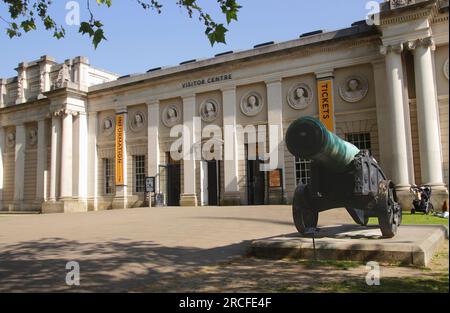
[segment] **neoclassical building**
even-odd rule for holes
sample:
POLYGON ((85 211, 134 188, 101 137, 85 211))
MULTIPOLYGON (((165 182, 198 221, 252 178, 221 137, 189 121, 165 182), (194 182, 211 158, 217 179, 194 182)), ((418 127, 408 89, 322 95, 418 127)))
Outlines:
POLYGON ((245 51, 221 53, 212 58, 182 62, 178 66, 154 68, 142 74, 120 76, 91 66, 86 58, 80 57, 59 63, 47 55, 36 61, 20 63, 15 77, 0 80, 0 210, 16 211, 73 212, 143 206, 145 201, 146 177, 153 177, 158 202, 164 205, 202 205, 261 204, 290 202, 296 183, 309 181, 309 160, 295 159, 284 146, 283 136, 291 122, 302 116, 312 116, 322 119, 332 131, 362 149, 369 149, 398 189, 404 209, 410 209, 410 185, 432 185, 434 206, 440 208, 448 197, 449 169, 449 44, 448 1, 428 0, 391 1, 382 3, 379 23, 368 25, 365 21, 353 23, 350 27, 330 32, 316 31, 287 42, 267 42, 245 51), (214 138, 224 149, 209 150, 214 158, 176 160, 169 150, 176 138, 169 135, 175 125, 183 125, 187 131, 183 135, 200 147, 208 140, 197 130, 213 125, 222 130, 251 126, 275 126, 258 145, 274 151, 278 157, 276 170, 261 172, 261 158, 249 134, 242 137, 235 132, 214 138), (232 159, 220 159, 222 153, 231 153, 232 159))

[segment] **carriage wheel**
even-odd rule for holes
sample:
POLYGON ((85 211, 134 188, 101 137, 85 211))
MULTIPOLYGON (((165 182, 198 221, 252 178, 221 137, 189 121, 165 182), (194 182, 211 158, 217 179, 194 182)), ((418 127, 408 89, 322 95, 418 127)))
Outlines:
POLYGON ((388 181, 381 181, 379 185, 379 192, 377 198, 377 211, 379 224, 383 237, 390 238, 394 237, 396 235, 398 228, 401 224, 402 220, 402 211, 400 205, 396 201, 395 187, 392 182, 388 181))
POLYGON ((307 185, 300 185, 296 189, 294 196, 293 203, 293 215, 294 223, 299 233, 304 234, 308 230, 317 228, 318 220, 318 212, 312 207, 307 185))

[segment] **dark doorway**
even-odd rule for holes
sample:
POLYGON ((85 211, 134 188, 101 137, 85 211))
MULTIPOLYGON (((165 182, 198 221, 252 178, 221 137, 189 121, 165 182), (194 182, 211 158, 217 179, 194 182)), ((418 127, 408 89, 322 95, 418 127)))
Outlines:
POLYGON ((214 206, 218 205, 219 201, 219 162, 217 161, 208 161, 207 164, 208 194, 208 205, 213 206, 214 206))
POLYGON ((260 166, 262 162, 259 159, 253 160, 248 159, 256 157, 251 157, 252 153, 256 154, 256 152, 249 153, 248 145, 246 151, 247 159, 246 169, 247 171, 247 186, 248 205, 261 205, 265 204, 265 172, 260 170, 260 166))
POLYGON ((168 153, 167 176, 167 206, 179 206, 180 202, 181 186, 181 169, 179 161, 175 161, 170 157, 170 153, 168 153))

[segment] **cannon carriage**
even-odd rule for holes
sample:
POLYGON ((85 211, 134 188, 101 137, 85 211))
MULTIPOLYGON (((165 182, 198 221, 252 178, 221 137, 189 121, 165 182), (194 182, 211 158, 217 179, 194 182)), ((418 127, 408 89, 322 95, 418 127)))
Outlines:
POLYGON ((370 217, 377 217, 382 235, 387 238, 395 237, 402 218, 402 209, 398 203, 394 185, 386 176, 376 161, 367 150, 360 150, 352 144, 329 132, 321 122, 311 117, 303 117, 291 124, 286 133, 286 144, 290 152, 298 158, 311 160, 311 184, 299 184, 296 189, 293 200, 293 215, 295 226, 300 233, 304 234, 314 231, 317 227, 319 213, 325 211, 336 208, 345 208, 356 223, 362 225, 367 225, 370 217))

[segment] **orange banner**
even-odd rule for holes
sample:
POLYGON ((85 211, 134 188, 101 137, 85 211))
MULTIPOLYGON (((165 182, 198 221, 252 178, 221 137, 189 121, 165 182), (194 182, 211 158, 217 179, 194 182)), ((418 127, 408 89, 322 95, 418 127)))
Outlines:
POLYGON ((115 148, 115 181, 118 186, 124 185, 124 130, 124 126, 125 118, 124 114, 116 115, 115 148))
POLYGON ((319 108, 320 121, 324 124, 329 131, 334 132, 334 122, 333 99, 333 79, 326 79, 324 80, 319 80, 317 84, 318 86, 319 108))

